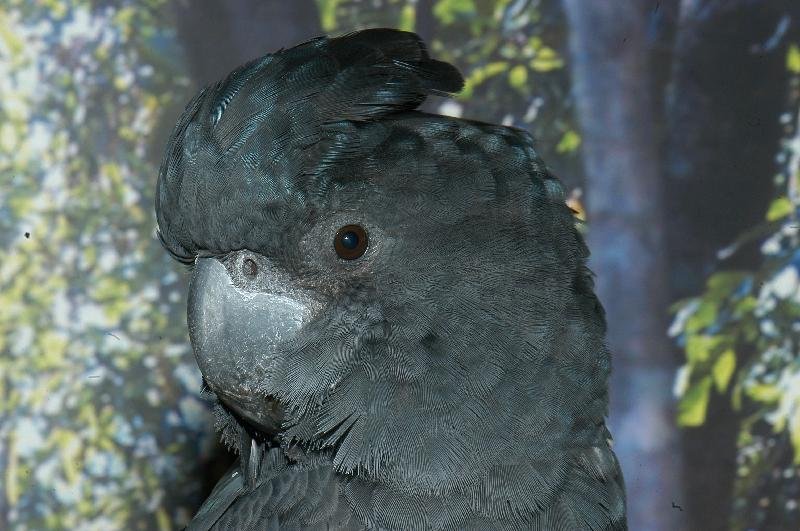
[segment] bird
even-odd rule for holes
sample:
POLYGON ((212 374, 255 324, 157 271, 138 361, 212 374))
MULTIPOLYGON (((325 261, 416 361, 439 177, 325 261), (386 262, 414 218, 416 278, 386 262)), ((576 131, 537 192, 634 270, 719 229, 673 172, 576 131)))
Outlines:
POLYGON ((334 37, 324 36, 254 59, 204 88, 187 104, 167 143, 156 186, 157 237, 168 253, 190 269, 187 315, 189 336, 222 441, 239 456, 188 524, 188 530, 322 529, 409 530, 524 529, 565 531, 626 529, 624 480, 606 423, 611 355, 606 342, 606 315, 594 291, 594 274, 587 265, 589 253, 561 184, 538 155, 531 134, 520 128, 423 112, 417 108, 429 96, 452 96, 463 88, 464 78, 455 66, 432 58, 418 34, 389 28, 371 28, 334 37))

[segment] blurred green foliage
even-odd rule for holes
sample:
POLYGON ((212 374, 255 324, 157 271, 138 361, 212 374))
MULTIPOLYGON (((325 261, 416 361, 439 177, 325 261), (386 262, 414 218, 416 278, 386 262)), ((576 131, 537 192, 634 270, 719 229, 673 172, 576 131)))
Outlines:
POLYGON ((161 148, 152 149, 165 114, 171 122, 190 95, 164 0, 108 2, 44 0, 9 0, 0 13, 0 309, 0 528, 39 529, 167 529, 186 522, 199 502, 200 485, 183 479, 199 476, 198 463, 214 442, 207 408, 198 396, 200 379, 185 335, 184 278, 176 273, 154 237, 153 196, 161 148))
POLYGON ((783 522, 789 528, 800 525, 800 358, 800 211, 800 47, 794 44, 789 47, 786 62, 790 77, 788 110, 781 118, 785 136, 777 158, 781 170, 773 177, 777 192, 765 215, 765 221, 743 235, 729 247, 718 252, 720 258, 728 257, 743 245, 760 242, 763 259, 760 267, 753 271, 718 271, 707 279, 706 289, 701 295, 677 302, 671 309, 675 316, 669 332, 685 350, 686 362, 678 371, 674 391, 679 400, 677 420, 681 426, 697 426, 705 423, 711 393, 724 394, 730 398, 731 407, 740 414, 734 508, 731 525, 734 530, 761 529, 765 522, 783 522))

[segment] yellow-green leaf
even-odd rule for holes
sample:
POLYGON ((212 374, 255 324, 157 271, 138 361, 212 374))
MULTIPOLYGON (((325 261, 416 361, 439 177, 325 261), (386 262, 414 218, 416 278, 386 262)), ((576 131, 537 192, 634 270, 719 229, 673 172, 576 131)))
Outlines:
POLYGON ((572 130, 567 130, 564 134, 555 148, 558 153, 566 153, 575 151, 579 147, 581 143, 581 136, 576 132, 572 130))
POLYGON ((0 11, 0 39, 5 43, 9 50, 12 57, 19 55, 25 46, 24 40, 12 30, 11 23, 8 16, 6 15, 4 11, 0 11))
POLYGON ((713 274, 708 278, 707 283, 708 290, 720 295, 726 296, 740 285, 743 280, 747 277, 747 273, 740 271, 721 271, 713 274))
POLYGON ((471 96, 475 88, 490 78, 504 72, 508 67, 508 63, 504 61, 497 61, 476 68, 465 78, 464 89, 456 96, 460 99, 466 99, 471 96))
POLYGON ((687 360, 692 364, 701 363, 708 360, 712 351, 721 344, 724 339, 718 336, 704 335, 693 335, 687 338, 686 349, 687 360))
POLYGON ((737 412, 741 410, 742 402, 742 385, 738 382, 734 387, 731 399, 732 403, 733 410, 737 412))
POLYGON ((678 405, 677 423, 681 426, 688 427, 699 426, 703 424, 705 420, 710 390, 712 383, 711 377, 707 376, 692 386, 680 401, 678 405))
POLYGON ((442 24, 447 25, 452 24, 458 16, 474 13, 476 9, 475 3, 471 0, 439 0, 433 8, 433 14, 442 24))
POLYGON ((317 5, 322 29, 327 32, 333 31, 336 27, 336 11, 340 0, 317 0, 317 5))
POLYGON ((758 304, 758 299, 752 295, 748 295, 740 300, 734 307, 733 318, 739 318, 754 311, 758 304))
POLYGON ((523 90, 526 88, 527 80, 527 68, 522 65, 518 65, 509 70, 509 82, 511 86, 519 90, 523 90))
POLYGON ((684 330, 689 333, 695 333, 713 324, 717 316, 717 305, 710 301, 703 300, 693 314, 687 318, 684 330))
POLYGON ((535 71, 542 72, 546 72, 563 67, 563 61, 555 50, 549 47, 543 46, 538 49, 535 57, 531 60, 530 65, 535 71))
POLYGON ((715 362, 712 368, 712 375, 718 392, 724 392, 734 372, 736 364, 736 357, 734 351, 731 349, 727 349, 721 354, 715 362))
POLYGON ((800 74, 800 47, 796 44, 791 44, 788 49, 786 62, 786 66, 789 71, 795 74, 800 74))
MULTIPOLYGON (((794 451, 794 456, 793 461, 795 465, 800 465, 800 419, 795 419, 791 424, 790 437, 794 451)), ((800 415, 800 413, 795 413, 795 415, 800 415)))
POLYGON ((772 201, 765 218, 769 221, 774 221, 780 219, 789 215, 794 209, 792 202, 786 196, 782 196, 772 201))
POLYGON ((781 391, 775 385, 765 384, 758 384, 747 387, 747 394, 756 401, 764 403, 769 403, 777 401, 781 395, 781 391))
POLYGON ((399 29, 406 31, 414 31, 415 27, 416 15, 416 8, 414 3, 410 3, 403 6, 400 15, 399 29))

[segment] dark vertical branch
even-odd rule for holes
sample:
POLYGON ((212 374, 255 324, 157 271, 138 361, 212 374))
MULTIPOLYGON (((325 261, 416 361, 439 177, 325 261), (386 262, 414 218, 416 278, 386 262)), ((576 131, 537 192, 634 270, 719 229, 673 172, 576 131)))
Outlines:
MULTIPOLYGON (((705 275, 716 265, 716 252, 742 232, 760 221, 773 191, 771 184, 775 155, 780 136, 778 118, 784 107, 786 85, 785 54, 761 50, 779 28, 781 18, 791 11, 785 2, 743 1, 683 0, 675 46, 672 79, 667 106, 668 129, 665 174, 672 223, 677 230, 671 231, 670 250, 676 261, 672 285, 678 297, 697 293, 702 287, 705 275)), ((758 259, 758 248, 750 248, 724 265, 728 267, 752 266, 758 259)))
POLYGON ((570 47, 574 94, 583 132, 591 267, 597 274, 598 293, 607 311, 610 346, 614 356, 614 371, 611 384, 611 423, 617 452, 623 466, 628 494, 630 528, 669 531, 686 528, 680 512, 672 507, 673 500, 680 505, 684 500, 679 486, 680 456, 674 424, 670 390, 675 364, 665 332, 668 300, 663 248, 664 209, 660 184, 656 102, 651 97, 652 81, 648 65, 647 5, 640 2, 585 2, 578 0, 563 0, 570 25, 570 47))
MULTIPOLYGON (((756 244, 718 265, 715 252, 733 241, 738 234, 760 222, 773 191, 771 182, 780 134, 778 118, 783 109, 787 82, 784 64, 786 35, 800 20, 800 5, 794 2, 683 0, 675 43, 671 85, 667 102, 667 128, 665 167, 666 199, 671 217, 667 241, 672 273, 669 283, 674 299, 699 294, 708 275, 714 268, 753 268, 760 258, 756 244), (794 12, 793 21, 785 19, 794 12)), ((693 529, 727 530, 732 507, 732 486, 736 469, 736 436, 739 421, 731 410, 728 396, 712 396, 704 425, 683 431, 686 504, 693 529)))
POLYGON ((437 27, 437 21, 433 14, 434 0, 418 0, 416 8, 415 32, 421 37, 424 42, 431 43, 436 33, 437 27))

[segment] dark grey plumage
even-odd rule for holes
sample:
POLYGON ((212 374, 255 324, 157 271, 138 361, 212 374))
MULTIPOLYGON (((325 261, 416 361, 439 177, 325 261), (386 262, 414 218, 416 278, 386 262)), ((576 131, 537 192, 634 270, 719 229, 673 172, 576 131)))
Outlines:
MULTIPOLYGON (((190 333, 209 387, 221 400, 218 410, 223 437, 241 454, 240 467, 225 477, 192 524, 197 529, 460 529, 625 530, 624 484, 605 424, 610 356, 604 343, 605 318, 586 264, 588 253, 560 187, 535 153, 530 135, 523 130, 413 111, 428 94, 456 92, 463 81, 453 66, 430 59, 416 34, 377 28, 333 39, 323 37, 248 63, 192 99, 172 135, 159 177, 156 208, 162 243, 181 261, 205 260, 195 273, 195 292, 217 274, 240 301, 278 286, 309 309, 294 335, 266 340, 240 322, 229 325, 223 341, 204 329, 212 323, 208 310, 190 312, 190 333), (358 260, 339 259, 331 245, 337 228, 350 223, 361 224, 369 234, 369 250, 358 260), (244 259, 258 263, 259 279, 239 273, 244 259), (282 424, 277 434, 264 434, 271 419, 282 424)), ((214 299, 197 292, 189 305, 201 306, 214 299)))

